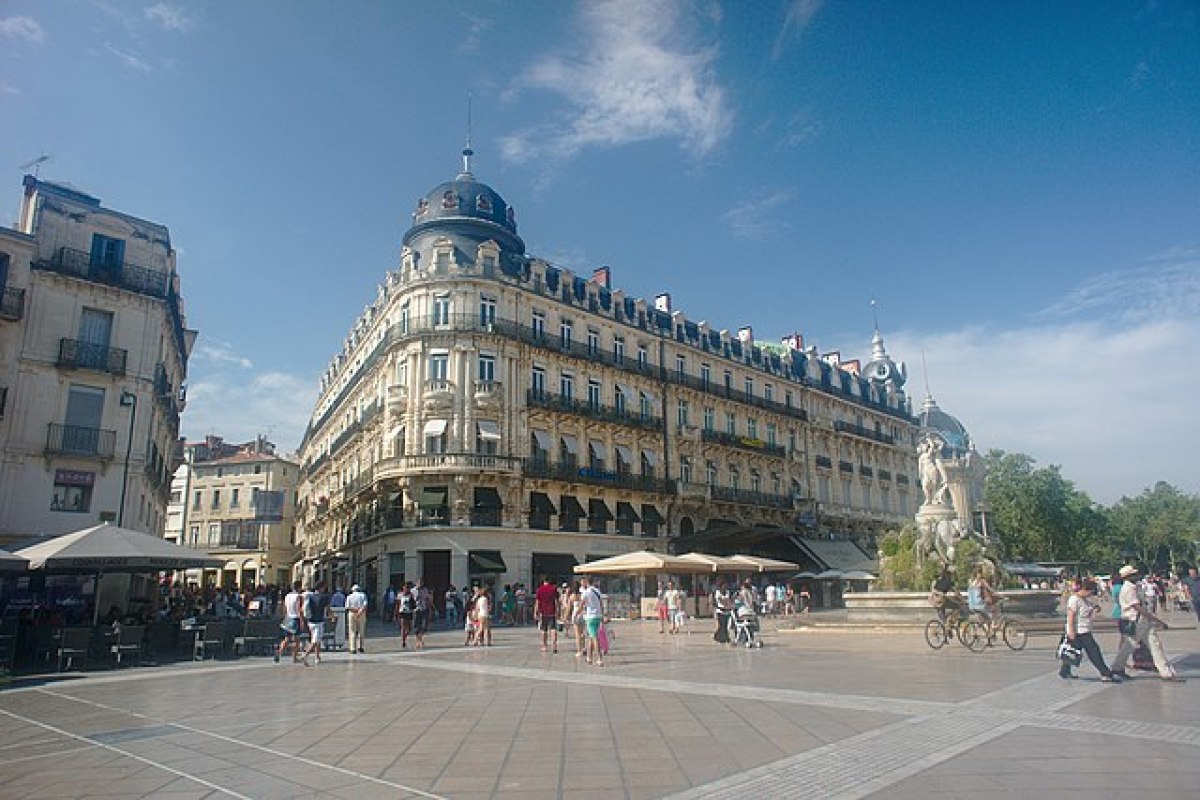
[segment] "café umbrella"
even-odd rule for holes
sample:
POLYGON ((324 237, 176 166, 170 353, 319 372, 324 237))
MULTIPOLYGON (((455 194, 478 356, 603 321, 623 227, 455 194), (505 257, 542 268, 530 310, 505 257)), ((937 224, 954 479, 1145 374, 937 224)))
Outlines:
POLYGON ((712 565, 689 560, 676 556, 648 551, 635 551, 619 555, 588 562, 574 567, 575 574, 642 574, 698 574, 712 572, 712 565))
MULTIPOLYGON (((107 573, 134 573, 184 569, 191 567, 221 568, 225 561, 205 552, 182 547, 149 534, 104 523, 99 525, 59 536, 19 549, 15 555, 28 560, 29 569, 59 574, 89 574, 94 576, 96 589, 100 587, 100 576, 107 573)), ((94 604, 93 623, 99 619, 99 602, 94 604)))

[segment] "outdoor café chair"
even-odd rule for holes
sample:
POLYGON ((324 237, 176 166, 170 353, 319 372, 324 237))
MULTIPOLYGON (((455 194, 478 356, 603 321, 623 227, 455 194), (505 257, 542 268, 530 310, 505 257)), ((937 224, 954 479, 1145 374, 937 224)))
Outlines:
POLYGON ((58 660, 58 670, 61 672, 72 667, 77 659, 81 670, 86 663, 92 635, 92 629, 88 627, 71 627, 61 629, 56 652, 58 660))
POLYGON ((110 652, 115 658, 116 666, 120 668, 126 655, 131 655, 134 659, 135 666, 140 665, 143 639, 146 627, 138 625, 123 625, 118 628, 115 641, 110 647, 110 652))

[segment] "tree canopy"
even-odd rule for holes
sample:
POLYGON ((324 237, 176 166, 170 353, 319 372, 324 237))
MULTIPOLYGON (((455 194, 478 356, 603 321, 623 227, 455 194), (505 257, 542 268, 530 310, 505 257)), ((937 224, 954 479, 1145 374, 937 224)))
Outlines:
POLYGON ((1110 508, 1095 503, 1062 474, 1058 466, 1038 466, 1032 456, 993 449, 984 456, 987 469, 985 495, 990 511, 988 518, 989 533, 1000 540, 1006 559, 1049 562, 1078 562, 1084 567, 1106 572, 1131 559, 1156 570, 1177 569, 1183 564, 1200 561, 1200 496, 1184 494, 1163 481, 1134 498, 1124 497, 1110 508))

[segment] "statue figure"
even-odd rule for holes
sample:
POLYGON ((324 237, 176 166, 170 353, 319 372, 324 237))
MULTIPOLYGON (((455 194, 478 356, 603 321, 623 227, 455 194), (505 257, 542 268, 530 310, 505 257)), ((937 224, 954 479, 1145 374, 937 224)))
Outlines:
POLYGON ((944 566, 949 566, 955 561, 958 541, 973 535, 973 531, 956 518, 946 519, 930 520, 920 528, 920 533, 915 545, 916 556, 919 565, 923 565, 926 558, 931 554, 936 554, 944 566))
POLYGON ((949 486, 941 455, 943 442, 937 436, 927 435, 921 442, 918 448, 918 466, 925 505, 944 505, 949 486))

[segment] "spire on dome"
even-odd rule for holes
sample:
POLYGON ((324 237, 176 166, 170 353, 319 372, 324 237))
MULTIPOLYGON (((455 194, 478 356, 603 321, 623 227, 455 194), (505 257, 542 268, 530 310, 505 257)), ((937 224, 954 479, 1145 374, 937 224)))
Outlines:
POLYGON ((471 169, 471 159, 474 154, 471 144, 472 140, 472 112, 471 95, 468 93, 467 127, 466 144, 462 152, 463 160, 463 169, 457 177, 458 180, 475 180, 471 169))

